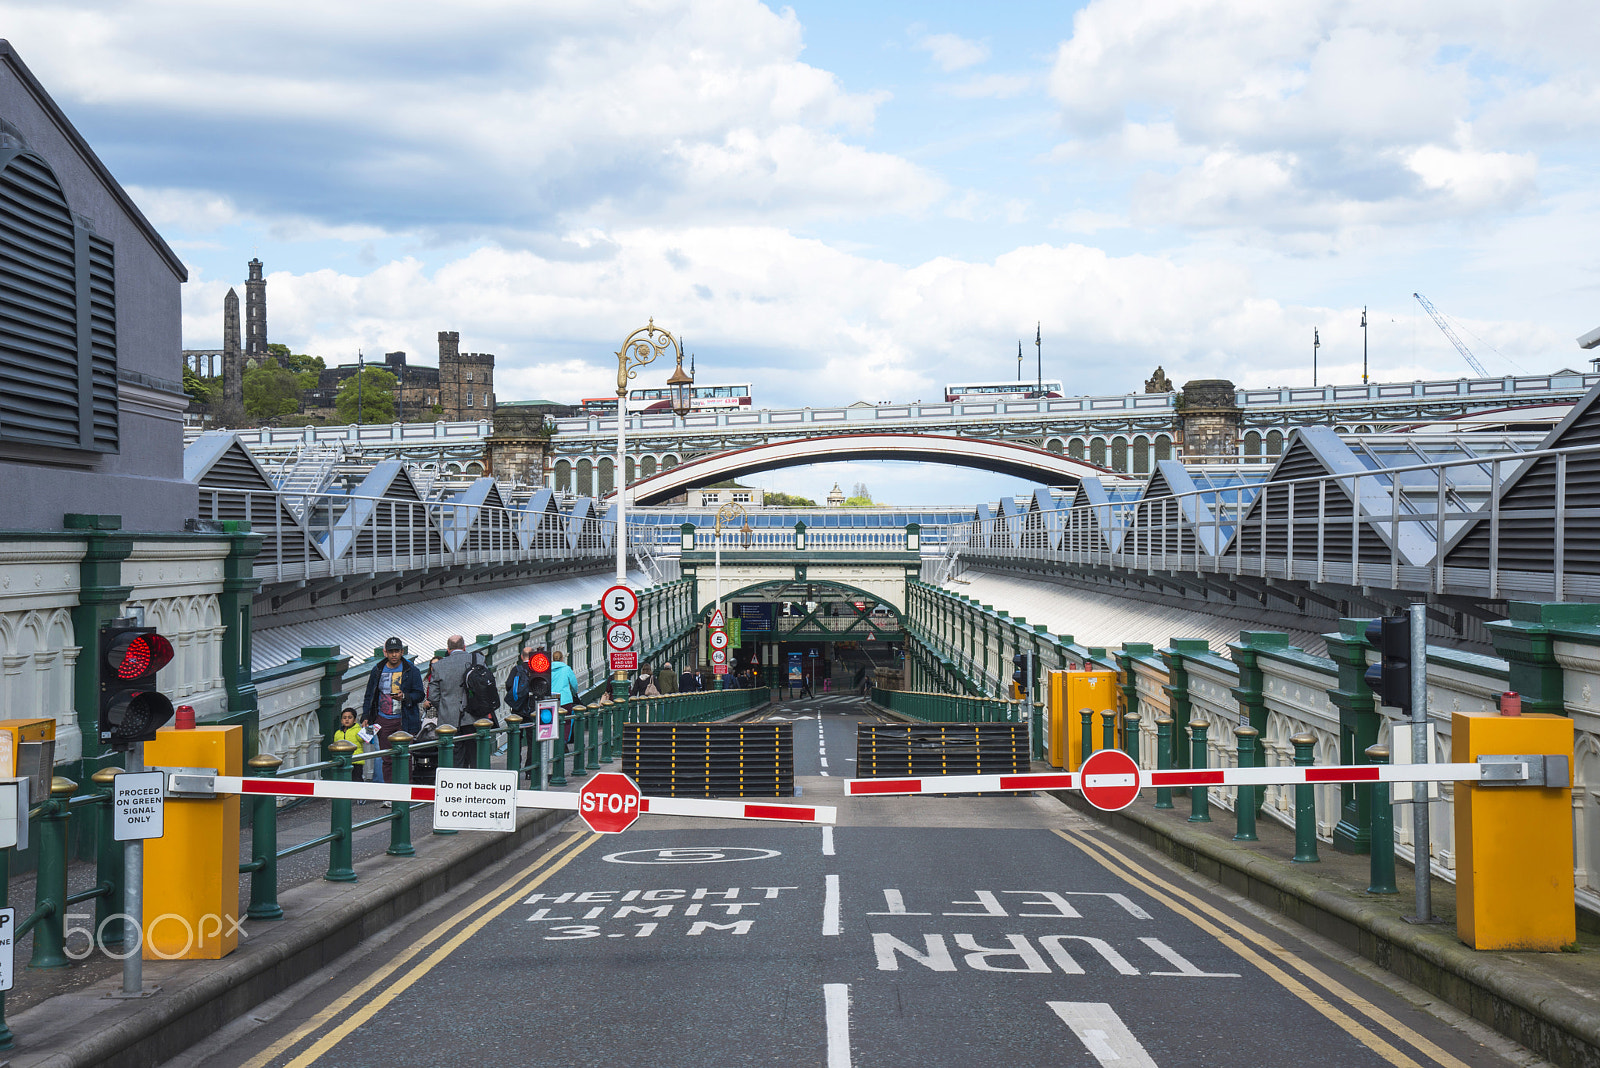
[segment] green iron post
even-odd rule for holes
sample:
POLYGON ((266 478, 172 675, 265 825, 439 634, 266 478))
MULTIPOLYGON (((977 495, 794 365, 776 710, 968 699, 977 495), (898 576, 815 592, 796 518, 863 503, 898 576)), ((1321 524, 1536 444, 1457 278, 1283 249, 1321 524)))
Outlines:
MULTIPOLYGON (((1314 786, 1308 783, 1295 785, 1295 854, 1291 860, 1296 863, 1320 863, 1316 833, 1316 815, 1314 786)), ((1294 766, 1311 766, 1314 761, 1315 737, 1307 732, 1291 737, 1294 753, 1294 766)))
MULTIPOLYGON (((408 800, 397 800, 392 803, 391 829, 391 841, 386 853, 395 856, 415 856, 415 849, 411 841, 411 815, 412 803, 408 800)), ((394 754, 391 761, 393 773, 392 780, 395 785, 409 786, 411 782, 411 756, 410 747, 415 738, 407 732, 401 730, 391 734, 389 744, 394 754)))
POLYGON ((1141 718, 1138 712, 1129 712, 1123 716, 1124 726, 1124 750, 1134 761, 1137 766, 1140 761, 1140 737, 1139 737, 1141 718))
POLYGON ((549 768, 548 783, 552 786, 564 786, 568 784, 564 771, 566 759, 565 744, 565 733, 571 721, 571 713, 564 709, 558 709, 556 720, 554 738, 551 744, 551 756, 549 768))
MULTIPOLYGON (((437 771, 444 771, 454 767, 454 751, 457 728, 447 724, 441 724, 435 729, 438 736, 438 754, 437 771)), ((435 828, 431 832, 436 835, 454 835, 459 832, 452 830, 435 828)))
POLYGON ((476 768, 480 770, 486 770, 490 769, 495 746, 495 739, 493 734, 494 726, 493 722, 485 718, 481 718, 474 721, 475 763, 476 768))
MULTIPOLYGON (((1209 723, 1203 720, 1192 720, 1190 724, 1191 744, 1190 769, 1203 769, 1208 767, 1207 734, 1209 723)), ((1209 788, 1204 786, 1194 786, 1190 788, 1191 806, 1191 814, 1188 818, 1188 822, 1211 822, 1209 811, 1209 788)))
MULTIPOLYGON (((335 797, 331 802, 331 820, 329 850, 329 867, 323 878, 329 881, 353 882, 357 877, 353 869, 352 799, 335 797)), ((349 783, 352 779, 354 744, 341 740, 330 744, 329 749, 333 762, 333 780, 349 783)))
MULTIPOLYGON (((13 850, 9 848, 0 848, 0 907, 9 907, 9 895, 8 891, 10 860, 13 850)), ((5 998, 4 992, 0 992, 0 1050, 15 1048, 15 1037, 5 1020, 4 1006, 5 998)))
MULTIPOLYGON (((1238 788, 1235 802, 1236 832, 1232 839, 1238 841, 1257 841, 1255 794, 1259 787, 1241 784, 1238 788)), ((1255 752, 1258 733, 1255 728, 1246 724, 1236 727, 1234 732, 1237 740, 1238 764, 1240 768, 1255 767, 1255 752)))
POLYGON ((1107 750, 1118 748, 1116 741, 1116 722, 1118 714, 1113 708, 1109 710, 1102 710, 1101 715, 1103 721, 1102 740, 1102 748, 1107 750))
POLYGON ((1080 712, 1081 724, 1081 741, 1082 747, 1081 756, 1085 759, 1095 751, 1093 731, 1093 710, 1083 708, 1080 712))
POLYGON ((49 801, 42 806, 38 832, 39 850, 37 865, 35 914, 39 917, 33 928, 34 942, 29 968, 50 969, 67 967, 71 963, 65 955, 65 916, 67 892, 67 832, 70 799, 77 789, 77 783, 63 777, 53 777, 49 801))
MULTIPOLYGON (((252 820, 251 861, 242 867, 249 868, 251 897, 246 914, 250 919, 274 920, 283 918, 284 913, 277 899, 277 796, 259 795, 253 799, 252 820)), ((257 754, 246 763, 252 777, 274 778, 282 764, 281 758, 267 754, 257 754)))
POLYGON ((574 704, 572 711, 573 738, 571 776, 579 779, 585 776, 585 754, 588 706, 574 704))
POLYGON ((507 744, 506 769, 514 773, 519 790, 522 779, 522 755, 523 733, 521 729, 522 718, 513 714, 508 714, 505 720, 505 729, 507 744))
MULTIPOLYGON (((1370 784, 1371 794, 1370 883, 1366 892, 1372 894, 1397 894, 1394 848, 1393 815, 1390 799, 1390 788, 1388 782, 1378 781, 1370 784)), ((1364 750, 1370 764, 1385 765, 1391 760, 1388 748, 1381 745, 1373 745, 1364 750)), ((1413 788, 1425 791, 1428 784, 1419 783, 1413 788)))
POLYGON ((120 922, 111 924, 106 921, 124 911, 125 849, 114 838, 114 814, 111 800, 115 777, 123 769, 105 766, 92 774, 91 780, 105 798, 97 808, 96 861, 96 884, 110 887, 110 891, 96 899, 95 930, 102 947, 119 947, 124 943, 126 924, 120 922))
MULTIPOLYGON (((1156 764, 1157 770, 1171 770, 1172 738, 1174 720, 1169 716, 1161 716, 1156 719, 1157 733, 1157 745, 1156 764)), ((1174 809, 1171 787, 1157 787, 1154 809, 1174 809)))
POLYGON ((587 715, 588 723, 588 729, 586 737, 586 770, 597 771, 601 767, 599 758, 601 723, 606 711, 604 706, 594 705, 589 708, 587 715))

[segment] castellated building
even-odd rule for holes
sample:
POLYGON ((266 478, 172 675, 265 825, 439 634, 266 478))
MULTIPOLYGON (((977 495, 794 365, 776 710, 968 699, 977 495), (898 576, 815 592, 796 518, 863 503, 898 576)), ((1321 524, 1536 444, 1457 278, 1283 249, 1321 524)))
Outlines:
POLYGON ((446 409, 443 418, 450 420, 472 420, 492 417, 496 402, 493 383, 494 355, 487 353, 460 353, 459 333, 455 331, 442 331, 438 333, 439 403, 446 409))

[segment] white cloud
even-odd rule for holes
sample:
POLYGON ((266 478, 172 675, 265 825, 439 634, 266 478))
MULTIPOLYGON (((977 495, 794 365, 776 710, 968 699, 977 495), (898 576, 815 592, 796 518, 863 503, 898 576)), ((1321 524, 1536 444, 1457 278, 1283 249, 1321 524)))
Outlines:
POLYGON ((1037 85, 1037 79, 1029 75, 1014 75, 993 74, 974 77, 967 81, 950 85, 947 90, 955 97, 966 99, 1008 99, 1025 93, 1037 85))
POLYGON ((952 72, 974 66, 987 60, 990 55, 990 48, 981 42, 968 40, 952 33, 922 34, 916 38, 915 46, 929 54, 935 65, 945 72, 952 72))

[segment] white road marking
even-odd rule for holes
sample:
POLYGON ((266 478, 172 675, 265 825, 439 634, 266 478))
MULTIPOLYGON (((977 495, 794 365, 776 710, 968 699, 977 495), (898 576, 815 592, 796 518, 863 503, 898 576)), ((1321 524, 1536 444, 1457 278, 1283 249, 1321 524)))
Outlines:
POLYGON ((833 827, 825 824, 822 829, 822 855, 827 856, 835 856, 835 851, 833 832, 833 827))
POLYGON ((827 1037, 827 1068, 851 1068, 849 1033, 849 984, 824 984, 827 1037))
POLYGON ((827 936, 836 936, 841 935, 839 876, 835 874, 827 874, 825 878, 825 897, 822 935, 827 936))
POLYGON ((1074 1033, 1102 1066, 1115 1064, 1117 1068, 1159 1068, 1109 1004, 1052 1001, 1047 1004, 1074 1033))
POLYGON ((822 768, 826 768, 829 766, 826 757, 822 757, 820 761, 820 765, 822 768))

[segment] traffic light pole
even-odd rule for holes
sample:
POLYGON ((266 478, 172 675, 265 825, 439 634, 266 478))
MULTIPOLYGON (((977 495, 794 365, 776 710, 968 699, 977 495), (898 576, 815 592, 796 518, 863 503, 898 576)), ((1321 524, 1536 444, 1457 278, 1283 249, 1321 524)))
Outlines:
MULTIPOLYGON (((1426 603, 1416 602, 1409 606, 1412 762, 1420 766, 1429 762, 1428 739, 1426 603)), ((1414 875, 1416 916, 1406 918, 1411 922, 1420 924, 1433 922, 1431 899, 1431 858, 1429 789, 1425 784, 1419 784, 1414 793, 1413 818, 1414 875)))
MULTIPOLYGON (((124 842, 124 905, 126 932, 124 938, 124 956, 122 962, 122 998, 136 998, 145 996, 142 980, 143 933, 142 928, 142 840, 135 839, 124 842)), ((137 742, 127 751, 126 772, 144 772, 143 742, 137 742)))

